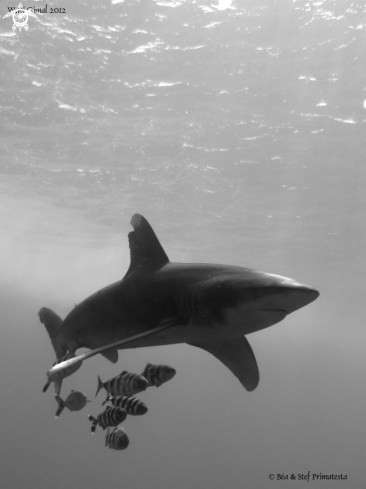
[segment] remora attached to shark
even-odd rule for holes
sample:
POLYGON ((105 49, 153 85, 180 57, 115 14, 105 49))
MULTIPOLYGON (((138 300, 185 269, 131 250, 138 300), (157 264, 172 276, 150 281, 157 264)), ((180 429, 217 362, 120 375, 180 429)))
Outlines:
POLYGON ((100 353, 114 363, 118 361, 118 349, 185 343, 201 348, 212 354, 230 369, 248 391, 255 390, 259 381, 259 372, 255 357, 245 335, 264 329, 281 321, 289 314, 314 301, 320 295, 317 290, 288 278, 241 267, 211 264, 171 263, 150 225, 142 215, 135 214, 130 222, 134 230, 128 234, 131 259, 130 267, 122 280, 106 287, 87 298, 72 310, 51 337, 56 353, 63 356, 66 352, 74 353, 78 348, 85 347, 93 350, 54 366, 48 373, 50 375, 79 361, 100 353))

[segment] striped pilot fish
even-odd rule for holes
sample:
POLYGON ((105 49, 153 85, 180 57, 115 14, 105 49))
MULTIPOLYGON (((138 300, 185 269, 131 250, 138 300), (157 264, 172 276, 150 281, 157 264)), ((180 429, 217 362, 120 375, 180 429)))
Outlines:
POLYGON ((119 407, 108 406, 103 413, 100 414, 95 418, 89 414, 88 418, 92 423, 91 431, 94 433, 98 424, 103 428, 103 430, 109 427, 117 426, 125 420, 127 416, 126 410, 119 407))
MULTIPOLYGON (((60 371, 48 376, 48 380, 43 389, 43 392, 46 392, 51 382, 55 382, 55 391, 58 396, 60 393, 62 384, 62 380, 66 377, 70 376, 80 368, 82 362, 78 362, 60 371)), ((68 353, 60 358, 55 362, 54 362, 53 366, 71 358, 72 358, 76 355, 68 353)))
POLYGON ((103 405, 107 402, 111 402, 113 406, 122 408, 126 410, 127 414, 136 416, 140 415, 144 415, 148 410, 147 406, 142 401, 135 397, 131 396, 123 396, 113 397, 108 392, 106 400, 101 404, 103 405))
POLYGON ((164 383, 170 380, 174 377, 176 373, 175 369, 166 365, 153 365, 148 362, 145 368, 141 375, 146 378, 147 382, 148 382, 148 386, 154 386, 159 387, 164 383))
POLYGON ((126 449, 129 444, 129 440, 127 435, 125 431, 122 427, 116 427, 112 428, 108 428, 105 438, 105 447, 116 450, 122 450, 126 449))
POLYGON ((140 375, 127 372, 128 371, 123 371, 120 375, 107 381, 103 383, 98 375, 98 386, 96 394, 97 395, 101 388, 105 388, 112 396, 130 396, 140 392, 146 390, 148 384, 146 378, 140 375))
POLYGON ((56 412, 55 417, 57 418, 61 413, 66 406, 70 411, 78 411, 84 408, 87 402, 90 402, 82 392, 72 390, 68 396, 65 401, 57 394, 54 395, 59 406, 56 412))

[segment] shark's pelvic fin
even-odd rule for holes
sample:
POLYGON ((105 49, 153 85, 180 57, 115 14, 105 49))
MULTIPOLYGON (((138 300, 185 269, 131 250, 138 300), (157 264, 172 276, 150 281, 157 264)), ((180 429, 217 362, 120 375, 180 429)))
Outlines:
POLYGON ((236 338, 218 341, 196 342, 189 344, 203 349, 215 356, 218 359, 236 376, 247 391, 251 391, 255 389, 259 382, 259 372, 256 360, 252 349, 247 339, 243 335, 243 337, 236 338))
POLYGON ((141 270, 141 271, 145 270, 150 271, 158 269, 165 265, 169 260, 154 231, 146 219, 139 214, 134 214, 131 220, 131 224, 135 230, 128 234, 131 260, 130 266, 125 277, 134 272, 141 270))
POLYGON ((108 350, 106 350, 103 352, 101 352, 101 356, 102 355, 111 362, 113 363, 117 363, 118 359, 118 351, 116 348, 112 348, 108 350))

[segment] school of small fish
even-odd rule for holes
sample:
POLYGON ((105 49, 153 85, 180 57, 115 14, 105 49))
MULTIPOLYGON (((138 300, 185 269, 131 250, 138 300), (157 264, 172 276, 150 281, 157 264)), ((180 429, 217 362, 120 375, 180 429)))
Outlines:
MULTIPOLYGON (((133 395, 146 390, 149 387, 154 386, 158 387, 172 379, 176 373, 175 369, 166 365, 153 365, 148 363, 141 374, 131 373, 124 370, 121 374, 103 383, 98 375, 97 395, 103 387, 107 392, 107 396, 102 405, 110 402, 113 406, 107 406, 104 411, 96 416, 88 415, 88 419, 92 422, 91 430, 94 435, 97 425, 106 430, 105 441, 105 447, 115 450, 125 450, 129 444, 129 439, 124 428, 119 426, 124 421, 128 415, 139 416, 146 414, 148 410, 146 404, 133 395)), ((64 401, 60 396, 62 380, 76 371, 82 365, 78 363, 67 368, 58 374, 49 377, 42 392, 46 392, 51 382, 55 382, 55 396, 58 406, 55 416, 56 418, 61 414, 65 407, 72 411, 80 411, 89 401, 85 394, 79 391, 72 390, 64 401)), ((68 354, 56 361, 54 365, 73 357, 68 354)))

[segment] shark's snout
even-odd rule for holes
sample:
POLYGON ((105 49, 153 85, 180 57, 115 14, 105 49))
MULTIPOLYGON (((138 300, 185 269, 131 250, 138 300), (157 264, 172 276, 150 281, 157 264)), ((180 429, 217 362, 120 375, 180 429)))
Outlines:
POLYGON ((306 285, 299 284, 288 288, 287 289, 283 297, 283 301, 284 309, 289 314, 309 304, 317 299, 320 293, 317 290, 306 285))
POLYGON ((307 285, 298 282, 292 279, 272 274, 264 274, 261 279, 263 280, 262 287, 263 298, 259 298, 262 310, 282 311, 286 314, 289 314, 307 305, 316 300, 320 293, 315 289, 307 285))

